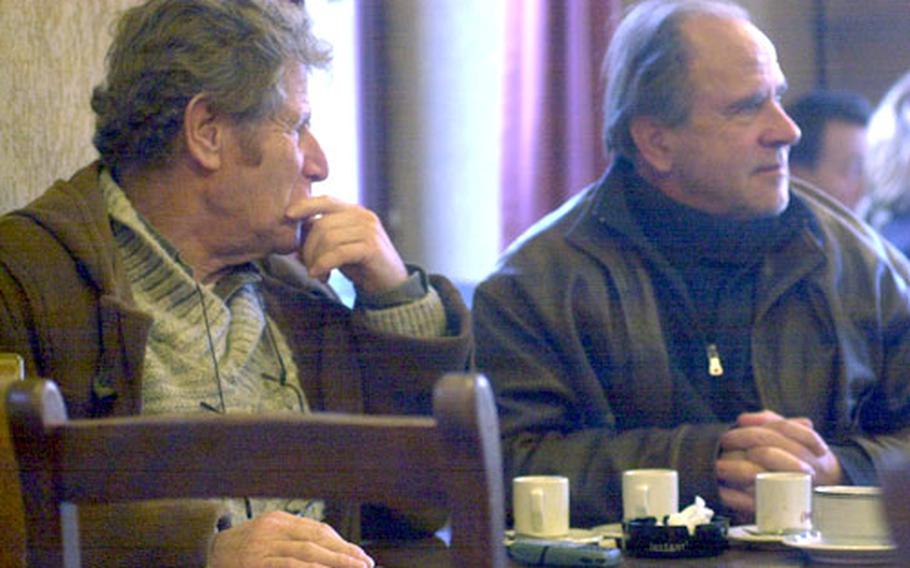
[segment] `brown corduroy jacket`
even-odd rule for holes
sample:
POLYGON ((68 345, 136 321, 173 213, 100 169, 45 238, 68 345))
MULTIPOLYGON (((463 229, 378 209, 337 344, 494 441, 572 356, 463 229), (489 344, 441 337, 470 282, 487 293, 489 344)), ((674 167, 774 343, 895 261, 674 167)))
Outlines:
MULTIPOLYGON (((24 356, 28 375, 53 379, 62 388, 70 417, 94 417, 140 413, 143 364, 151 317, 137 308, 113 236, 98 181, 100 166, 96 162, 76 173, 69 181, 57 181, 47 192, 26 207, 0 217, 0 349, 24 356)), ((469 313, 457 291, 447 279, 432 275, 430 280, 445 305, 449 335, 437 338, 421 339, 370 330, 359 311, 347 308, 327 286, 307 276, 302 264, 288 257, 273 256, 261 261, 267 310, 290 343, 308 401, 313 409, 346 412, 389 413, 429 413, 433 383, 445 372, 466 370, 471 361, 473 346, 469 313)), ((341 526, 349 534, 355 529, 341 526)))

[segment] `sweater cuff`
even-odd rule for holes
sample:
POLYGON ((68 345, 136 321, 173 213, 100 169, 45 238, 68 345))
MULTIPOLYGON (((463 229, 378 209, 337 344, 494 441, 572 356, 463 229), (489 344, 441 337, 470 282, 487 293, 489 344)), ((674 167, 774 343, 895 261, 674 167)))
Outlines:
POLYGON ((447 322, 445 308, 438 294, 434 288, 430 287, 428 292, 419 300, 389 308, 376 310, 372 309, 361 309, 362 313, 368 328, 377 331, 421 338, 444 337, 447 332, 447 322))
POLYGON ((394 307, 420 300, 428 294, 430 287, 426 273, 419 267, 408 265, 407 268, 409 273, 408 277, 403 283, 392 289, 376 294, 370 294, 357 290, 357 305, 369 310, 380 310, 394 307))

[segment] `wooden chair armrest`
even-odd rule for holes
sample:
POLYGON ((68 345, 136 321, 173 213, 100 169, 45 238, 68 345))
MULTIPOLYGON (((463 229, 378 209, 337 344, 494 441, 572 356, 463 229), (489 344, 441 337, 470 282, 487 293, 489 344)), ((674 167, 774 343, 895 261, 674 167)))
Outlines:
POLYGON ((25 566, 25 535, 24 514, 18 466, 13 449, 5 406, 6 392, 10 385, 22 379, 24 372, 22 357, 11 353, 0 352, 0 529, 0 566, 16 568, 25 566))

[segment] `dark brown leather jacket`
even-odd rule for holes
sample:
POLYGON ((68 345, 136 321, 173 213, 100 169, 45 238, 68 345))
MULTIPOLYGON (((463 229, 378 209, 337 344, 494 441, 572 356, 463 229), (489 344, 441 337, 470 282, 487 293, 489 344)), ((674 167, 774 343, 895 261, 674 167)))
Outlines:
MULTIPOLYGON (((731 425, 718 421, 674 375, 654 290, 659 261, 627 210, 623 192, 624 176, 615 170, 533 227, 506 252, 496 271, 477 290, 473 299, 478 367, 493 383, 500 412, 506 477, 532 473, 559 473, 570 477, 573 525, 586 526, 621 519, 620 473, 627 468, 666 467, 679 469, 681 507, 700 494, 713 507, 720 503, 714 468, 719 438, 731 425)), ((878 467, 885 449, 895 446, 910 452, 910 268, 906 259, 869 228, 817 190, 794 183, 791 206, 806 207, 812 222, 764 258, 757 284, 751 341, 754 378, 762 406, 785 416, 808 416, 827 441, 852 446, 878 467)), ((847 471, 855 483, 875 482, 875 471, 847 471)))

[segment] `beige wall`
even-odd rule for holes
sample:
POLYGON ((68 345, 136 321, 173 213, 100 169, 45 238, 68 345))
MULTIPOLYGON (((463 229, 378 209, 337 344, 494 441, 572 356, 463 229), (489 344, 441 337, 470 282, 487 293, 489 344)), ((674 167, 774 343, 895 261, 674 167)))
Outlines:
POLYGON ((136 0, 0 0, 0 100, 3 106, 0 110, 0 212, 20 206, 37 195, 55 179, 67 175, 96 156, 91 140, 93 120, 89 104, 91 89, 103 77, 103 59, 110 37, 110 23, 118 11, 136 0))

